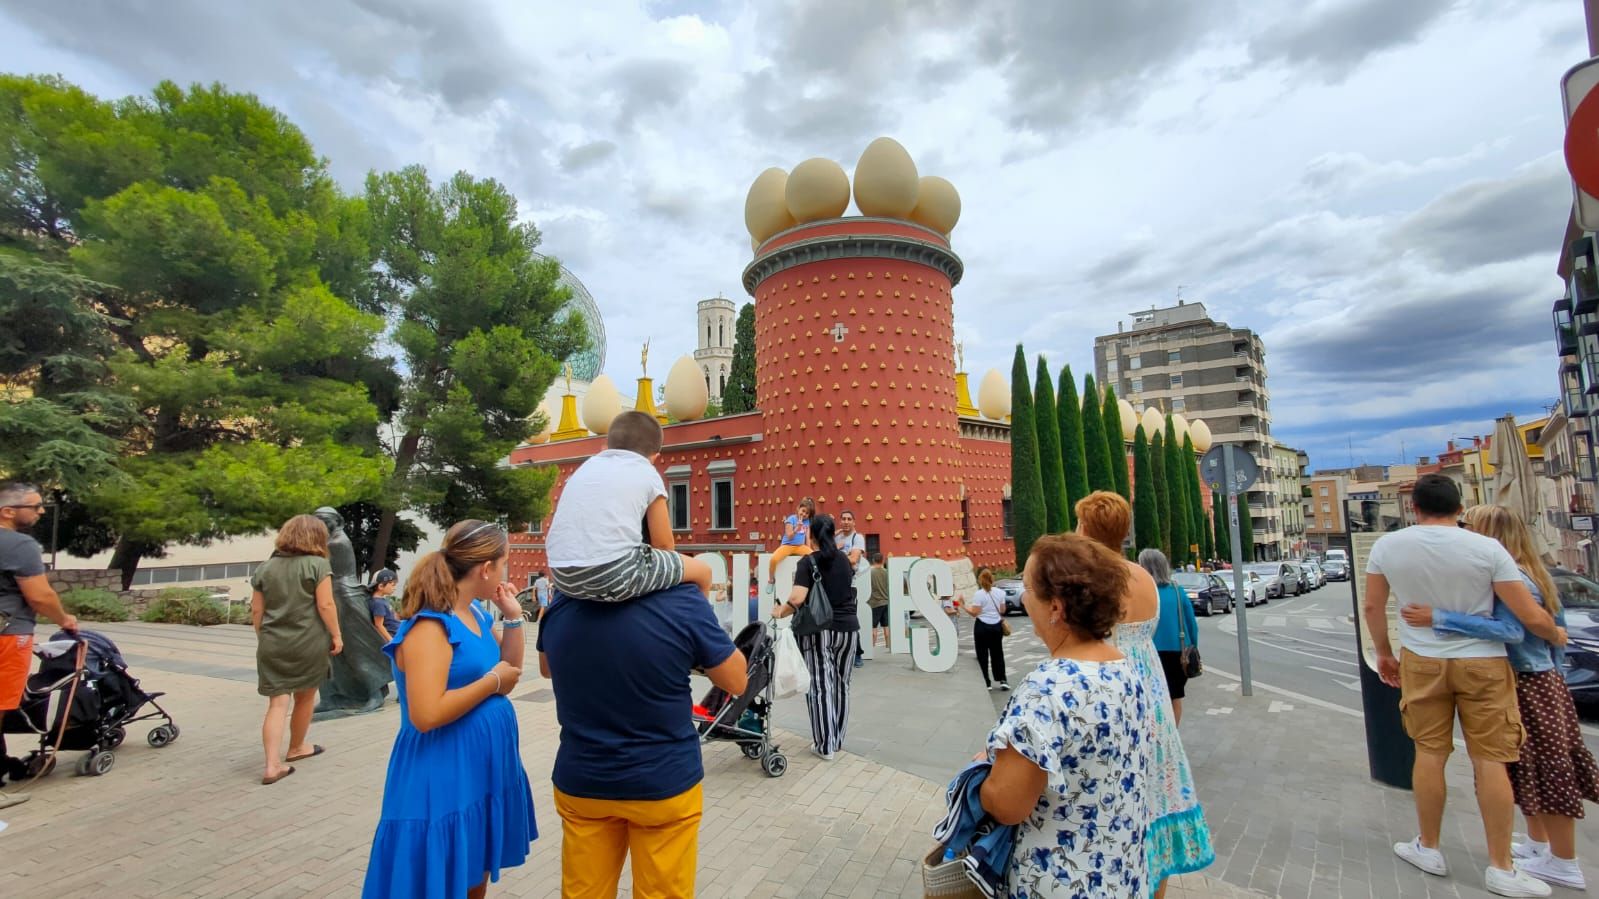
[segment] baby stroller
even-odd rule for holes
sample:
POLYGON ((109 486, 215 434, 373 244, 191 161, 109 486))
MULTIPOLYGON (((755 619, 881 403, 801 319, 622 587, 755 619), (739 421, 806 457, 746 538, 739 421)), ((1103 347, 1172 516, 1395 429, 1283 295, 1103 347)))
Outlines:
POLYGON ((40 747, 23 758, 28 777, 40 777, 53 771, 60 750, 81 750, 87 753, 76 763, 79 775, 99 776, 111 771, 115 761, 114 751, 126 738, 126 726, 137 721, 160 719, 164 722, 148 732, 147 742, 158 749, 176 741, 180 730, 157 700, 163 693, 145 693, 136 678, 131 676, 117 646, 106 636, 86 630, 73 634, 58 630, 49 641, 35 646, 34 653, 41 659, 40 670, 29 677, 19 709, 6 713, 0 725, 7 734, 34 734, 40 737, 40 747))
POLYGON ((748 684, 743 694, 735 697, 714 686, 695 709, 695 724, 703 742, 724 741, 737 743, 746 758, 760 759, 762 768, 770 777, 780 777, 787 771, 787 758, 771 740, 770 717, 773 701, 774 643, 762 622, 753 622, 740 631, 734 641, 737 648, 744 653, 748 664, 748 684))

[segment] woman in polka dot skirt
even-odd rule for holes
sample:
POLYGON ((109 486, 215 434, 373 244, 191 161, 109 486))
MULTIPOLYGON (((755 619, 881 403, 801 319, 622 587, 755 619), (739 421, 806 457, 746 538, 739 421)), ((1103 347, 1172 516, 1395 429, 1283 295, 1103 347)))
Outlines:
POLYGON ((1584 890, 1586 881, 1575 859, 1575 820, 1584 817, 1583 799, 1599 803, 1599 766, 1583 742, 1574 702, 1563 678, 1565 620, 1556 586, 1536 551, 1525 524, 1505 507, 1477 506, 1466 511, 1464 526, 1501 542, 1516 561, 1535 599, 1544 605, 1561 628, 1562 645, 1554 645, 1526 631, 1502 603, 1495 602, 1495 618, 1435 610, 1424 606, 1405 606, 1400 615, 1412 626, 1428 626, 1441 633, 1504 640, 1515 675, 1518 706, 1525 737, 1520 760, 1508 766, 1515 797, 1527 820, 1528 838, 1512 845, 1520 870, 1553 884, 1584 890))

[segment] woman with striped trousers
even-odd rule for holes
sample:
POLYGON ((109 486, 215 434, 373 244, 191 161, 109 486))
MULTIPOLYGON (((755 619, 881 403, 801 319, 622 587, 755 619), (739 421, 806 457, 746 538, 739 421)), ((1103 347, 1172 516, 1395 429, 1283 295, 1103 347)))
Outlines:
POLYGON ((801 559, 797 568, 793 588, 786 602, 777 604, 773 614, 778 618, 788 617, 808 601, 818 582, 825 590, 833 610, 831 622, 820 633, 796 637, 811 676, 811 686, 807 698, 814 743, 812 751, 824 760, 832 760, 842 747, 849 713, 849 683, 859 642, 859 626, 853 589, 853 571, 846 556, 835 547, 835 523, 830 515, 820 514, 812 517, 810 525, 811 554, 801 559))

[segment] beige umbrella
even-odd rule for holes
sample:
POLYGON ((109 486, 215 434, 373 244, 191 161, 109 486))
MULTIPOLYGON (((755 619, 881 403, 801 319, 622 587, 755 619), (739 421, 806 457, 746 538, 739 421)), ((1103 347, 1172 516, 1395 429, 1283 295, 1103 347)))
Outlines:
POLYGON ((1512 415, 1508 414, 1498 419, 1487 461, 1495 468, 1492 484, 1495 505, 1509 509, 1522 519, 1532 537, 1536 551, 1543 557, 1549 554, 1549 543, 1544 532, 1544 513, 1541 493, 1524 443, 1512 415))

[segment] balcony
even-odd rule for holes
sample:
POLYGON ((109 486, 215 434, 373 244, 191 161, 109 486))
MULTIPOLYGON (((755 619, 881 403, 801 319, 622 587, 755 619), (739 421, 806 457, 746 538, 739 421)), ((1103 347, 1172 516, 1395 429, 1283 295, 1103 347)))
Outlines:
POLYGON ((1557 340, 1557 356, 1576 355, 1578 343, 1573 317, 1573 304, 1570 297, 1563 297, 1555 301, 1553 308, 1553 317, 1557 340))
POLYGON ((1572 294, 1572 312, 1576 317, 1599 312, 1599 267, 1596 267, 1594 242, 1592 236, 1584 236, 1570 243, 1570 254, 1572 258, 1571 290, 1572 294))

